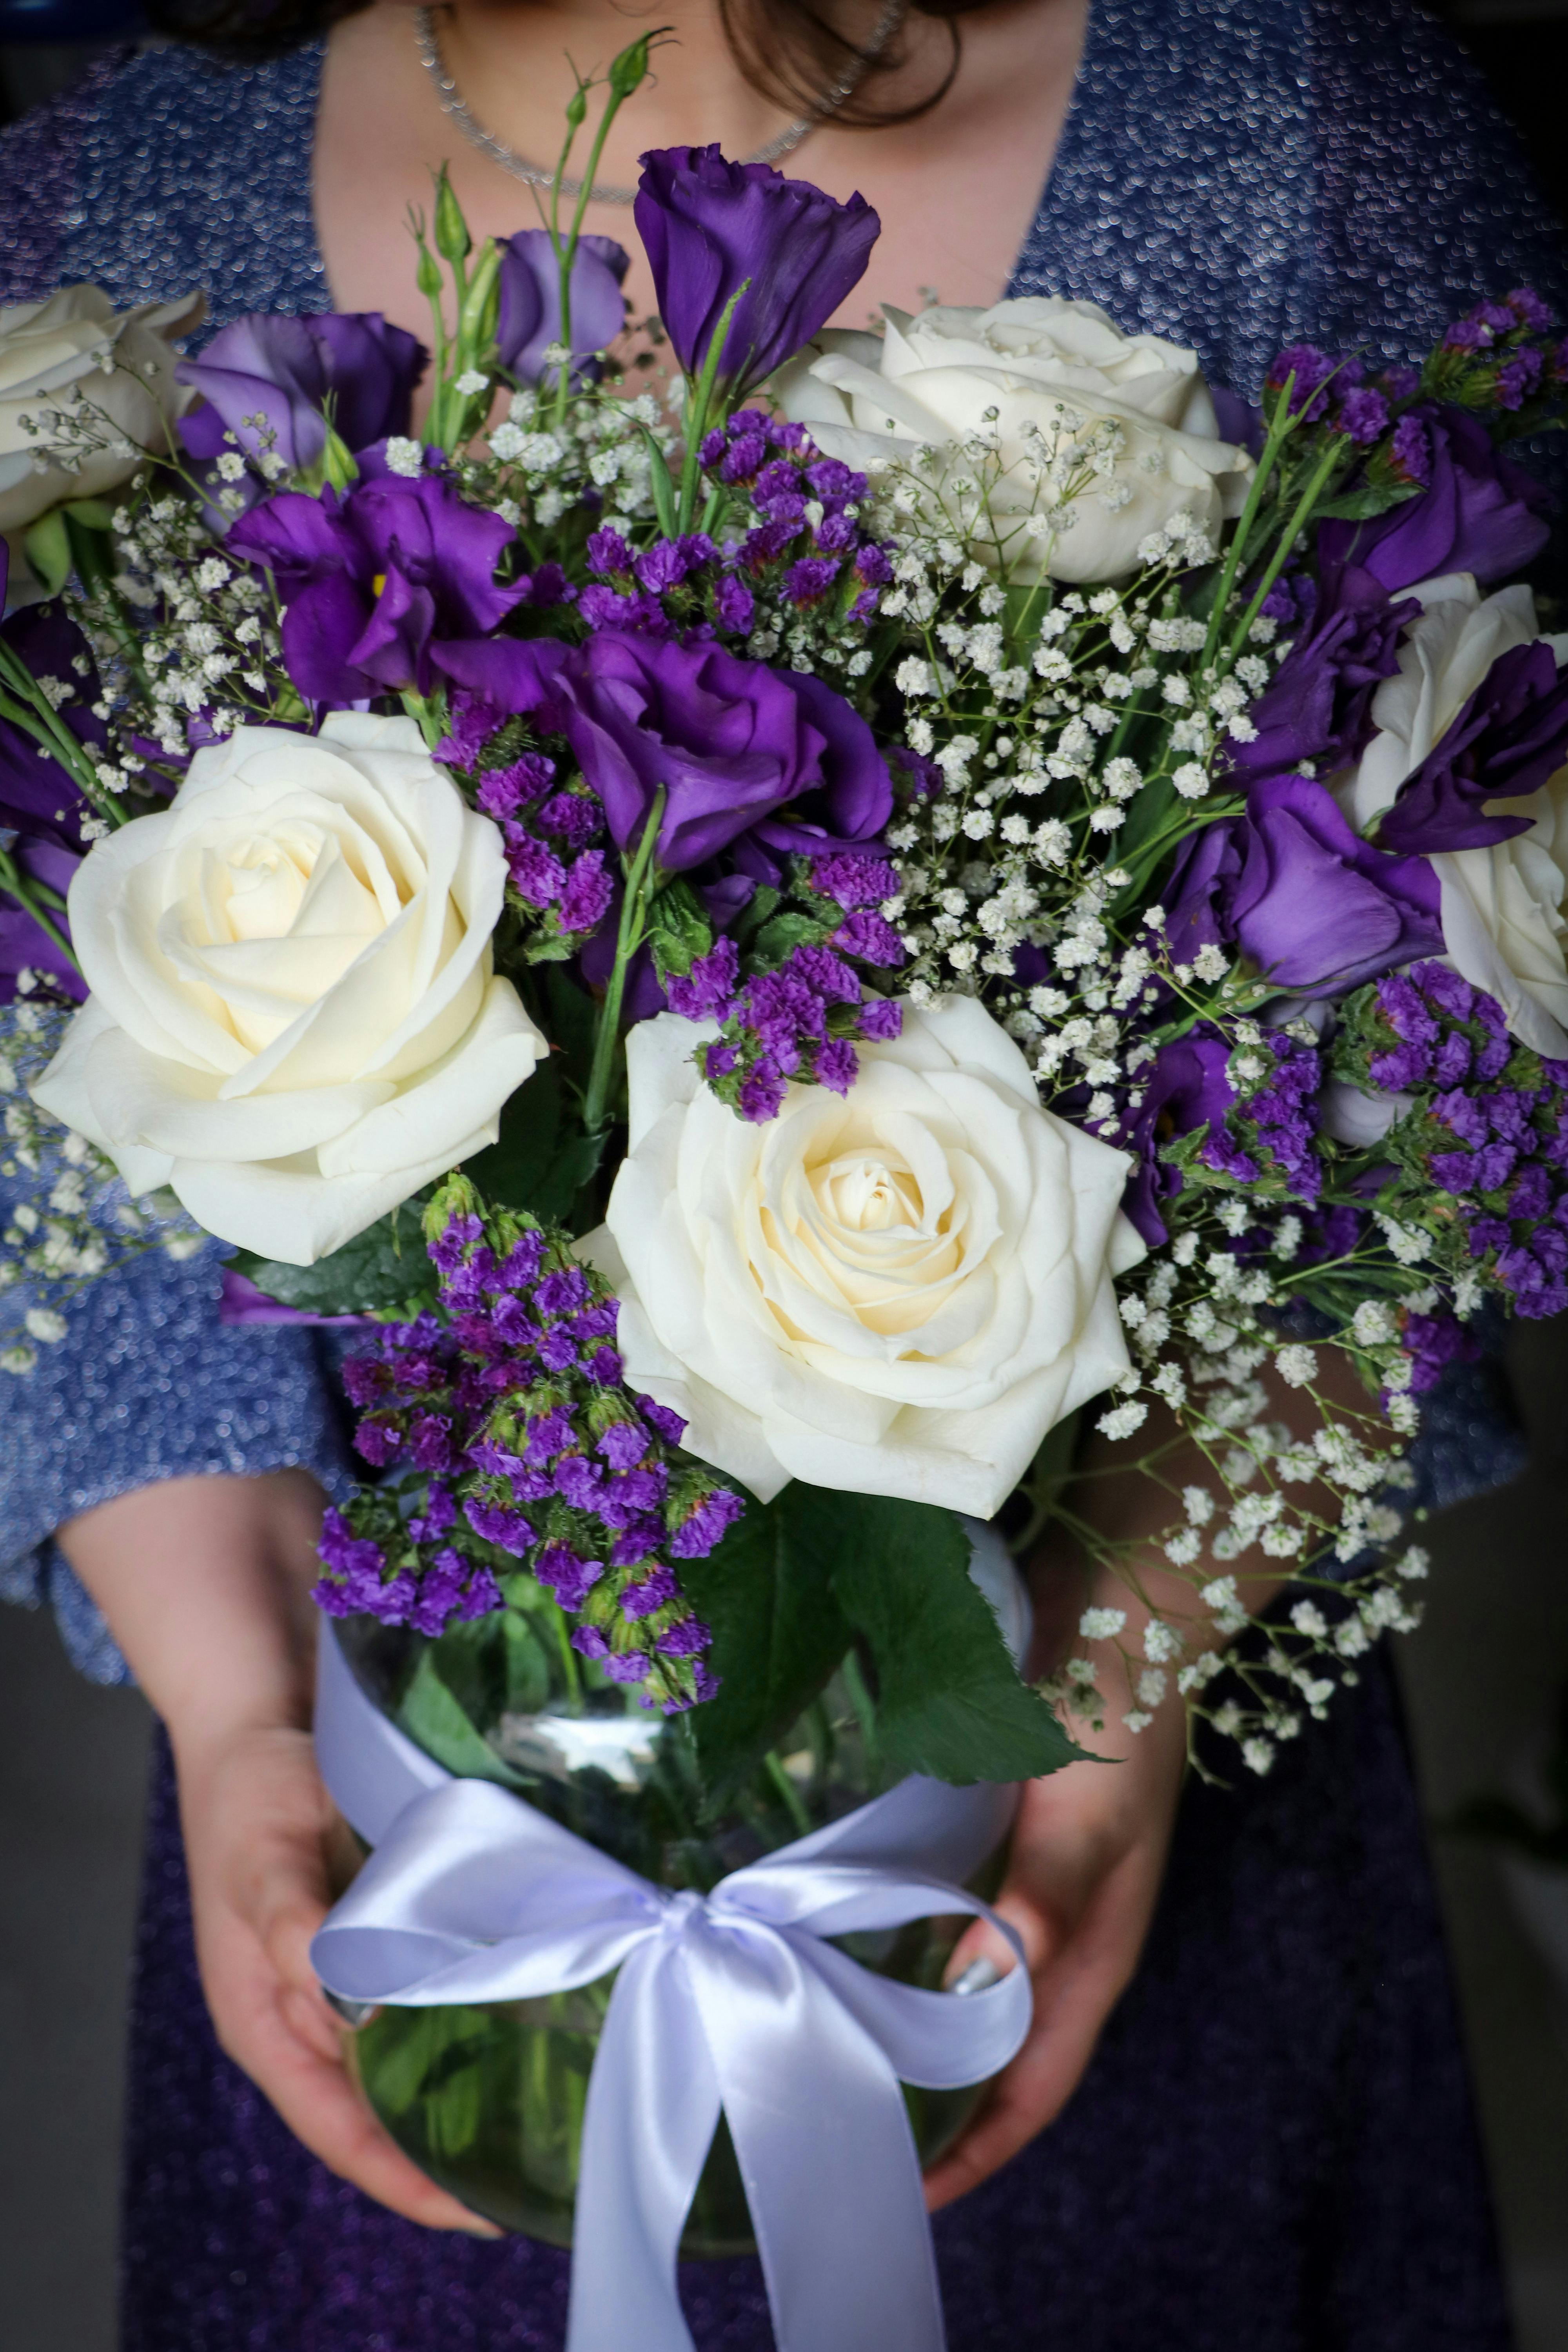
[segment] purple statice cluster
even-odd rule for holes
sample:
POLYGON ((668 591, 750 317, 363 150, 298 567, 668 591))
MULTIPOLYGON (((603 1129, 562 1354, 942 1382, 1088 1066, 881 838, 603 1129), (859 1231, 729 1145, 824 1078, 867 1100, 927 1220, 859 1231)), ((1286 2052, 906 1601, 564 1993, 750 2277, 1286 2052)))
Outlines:
POLYGON ((468 774, 478 807, 500 826, 511 889, 543 941, 560 941, 559 954, 573 952, 603 924, 615 898, 615 873, 606 845, 603 803, 581 777, 556 790, 557 762, 525 740, 527 730, 478 695, 460 688, 452 698, 447 735, 438 748, 438 757, 468 774))
POLYGON ((1212 1129, 1198 1156, 1207 1167, 1241 1183, 1268 1188, 1272 1176, 1287 1198, 1314 1207, 1322 1190, 1323 1167, 1319 1150, 1320 1099, 1322 1082, 1321 1057, 1317 1046, 1281 1030, 1270 1030, 1254 1045, 1246 1045, 1230 1058, 1230 1078, 1238 1083, 1238 1098, 1222 1128, 1212 1129))
POLYGON ((894 928, 875 909, 898 888, 893 867, 875 853, 840 852, 815 861, 802 894, 824 907, 813 938, 795 940, 775 967, 742 977, 740 951, 731 938, 721 938, 682 975, 666 974, 664 985, 671 1010, 690 1020, 718 1020, 722 1034, 701 1050, 702 1071, 710 1087, 749 1121, 763 1123, 776 1116, 791 1079, 847 1095, 858 1072, 856 1043, 888 1041, 900 1035, 902 1015, 899 1003, 868 992, 850 959, 881 969, 897 969, 906 952, 894 928))
POLYGON ((1500 299, 1484 299, 1447 329, 1434 362, 1435 372, 1446 377, 1462 372, 1466 405, 1494 407, 1515 414, 1544 394, 1568 381, 1568 343, 1540 341, 1551 335, 1556 322, 1552 310, 1534 289, 1520 287, 1500 299))
POLYGON ((1498 1002, 1442 964, 1426 962, 1379 982, 1355 1024, 1348 1073, 1410 1102, 1381 1149, 1404 1176, 1412 1203, 1399 1202, 1397 1213, 1445 1240, 1452 1274, 1478 1266, 1510 1295, 1514 1311, 1536 1318, 1568 1307, 1568 1062, 1542 1057, 1513 1042, 1498 1002))
POLYGON ((685 1424, 675 1412, 626 1389, 615 1340, 618 1304, 598 1276, 574 1259, 568 1244, 521 1213, 485 1212, 471 1184, 454 1177, 438 1192, 425 1221, 429 1255, 439 1277, 438 1309, 381 1329, 375 1350, 348 1360, 344 1385, 360 1415, 353 1444, 364 1461, 395 1475, 326 1517, 317 1600, 330 1614, 366 1613, 434 1638, 449 1625, 505 1605, 507 1576, 529 1572, 576 1622, 571 1645, 616 1683, 641 1685, 646 1704, 677 1713, 710 1696, 719 1685, 703 1660, 711 1637, 681 1592, 674 1562, 707 1556, 743 1509, 739 1495, 677 1451, 685 1424))
POLYGON ((1364 364, 1354 356, 1331 354, 1311 344, 1300 343, 1282 348, 1272 362, 1266 380, 1268 392, 1277 394, 1290 383, 1289 411, 1314 424, 1325 422, 1360 446, 1371 446, 1389 430, 1392 402, 1409 395, 1415 385, 1405 382, 1405 371, 1393 371, 1370 382, 1364 364))
POLYGON ((578 613, 591 629, 608 626, 658 635, 750 636, 761 611, 773 621, 830 606, 838 621, 865 625, 875 614, 880 592, 893 578, 889 549, 865 533, 856 517, 867 488, 865 477, 817 453, 802 427, 748 408, 706 436, 700 455, 711 488, 747 498, 758 520, 742 534, 720 542, 701 530, 659 540, 637 551, 619 530, 608 525, 589 534, 585 552, 592 581, 579 597, 578 613))

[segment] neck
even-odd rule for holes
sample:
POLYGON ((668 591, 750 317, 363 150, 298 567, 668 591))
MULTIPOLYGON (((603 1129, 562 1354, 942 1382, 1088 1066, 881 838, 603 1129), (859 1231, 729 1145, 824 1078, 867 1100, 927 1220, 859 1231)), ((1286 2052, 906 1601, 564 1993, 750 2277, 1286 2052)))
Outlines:
MULTIPOLYGON (((612 129, 600 171, 605 183, 635 181, 637 155, 650 147, 719 142, 728 155, 746 154, 768 142, 809 106, 762 94, 745 79, 731 52, 715 0, 666 0, 660 10, 632 13, 616 0, 456 0, 437 11, 436 25, 448 71, 486 121, 516 126, 517 141, 535 161, 554 162, 574 68, 598 76, 647 22, 668 26, 668 38, 656 47, 652 73, 612 129)), ((946 37, 932 20, 922 18, 900 44, 909 58, 896 74, 879 77, 879 89, 894 108, 905 105, 937 86, 946 59, 946 37)), ((882 16, 881 0, 849 0, 834 19, 847 41, 869 42, 882 16)), ((823 96, 844 67, 825 65, 819 79, 823 96)), ((574 152, 574 169, 587 152, 586 133, 574 152)), ((590 127, 596 115, 596 100, 590 99, 590 127)))

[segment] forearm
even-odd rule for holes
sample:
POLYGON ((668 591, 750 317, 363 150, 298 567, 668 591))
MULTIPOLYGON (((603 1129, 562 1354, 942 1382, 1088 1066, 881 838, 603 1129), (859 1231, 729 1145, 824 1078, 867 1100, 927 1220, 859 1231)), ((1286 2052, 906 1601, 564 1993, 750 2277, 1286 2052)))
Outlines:
POLYGON ((58 1533, 61 1549, 100 1607, 121 1648, 183 1757, 247 1728, 303 1727, 310 1722, 315 1628, 310 1598, 321 1490, 307 1471, 285 1470, 255 1478, 216 1476, 169 1480, 137 1490, 70 1520, 58 1533))

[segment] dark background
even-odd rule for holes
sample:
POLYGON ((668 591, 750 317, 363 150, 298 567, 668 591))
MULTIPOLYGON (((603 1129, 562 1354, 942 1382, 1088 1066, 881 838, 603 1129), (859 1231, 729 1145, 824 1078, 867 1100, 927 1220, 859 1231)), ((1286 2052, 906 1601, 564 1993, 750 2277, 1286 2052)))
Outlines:
MULTIPOLYGON (((1465 1799, 1504 1788, 1542 1748, 1568 1657, 1568 1321, 1515 1331, 1510 1361, 1534 1442, 1532 1467, 1514 1487, 1444 1515, 1431 1531, 1436 1565, 1426 1625, 1398 1650, 1417 1769, 1428 1817, 1498 2203, 1522 2352, 1568 2352, 1568 1872, 1529 1871, 1443 1827, 1465 1799)), ((135 1691, 95 1689, 70 1673, 47 1619, 0 1607, 0 2352, 113 2352, 113 2263, 124 2009, 149 1737, 149 1711, 135 1691)), ((1444 12, 1519 128, 1561 213, 1568 215, 1568 0, 1458 0, 1444 12)), ((123 24, 116 0, 0 0, 0 121, 69 84, 123 24)))

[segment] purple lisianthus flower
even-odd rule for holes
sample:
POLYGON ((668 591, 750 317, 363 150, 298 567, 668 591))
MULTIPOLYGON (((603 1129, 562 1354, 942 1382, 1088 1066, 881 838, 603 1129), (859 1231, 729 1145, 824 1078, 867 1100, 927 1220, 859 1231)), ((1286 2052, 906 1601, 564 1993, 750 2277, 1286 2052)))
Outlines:
POLYGON ((1514 574, 1535 558, 1550 537, 1551 495, 1496 446, 1480 420, 1451 404, 1426 404, 1407 412, 1395 429, 1394 453, 1409 478, 1425 484, 1422 493, 1366 521, 1326 521, 1317 536, 1320 565, 1340 571, 1351 563, 1370 572, 1394 595, 1422 581, 1450 572, 1472 572, 1482 583, 1514 574))
POLYGON ((667 872, 694 868, 727 848, 754 879, 777 879, 777 855, 824 853, 855 846, 879 835, 892 811, 892 781, 868 726, 842 698, 816 678, 741 659, 716 643, 690 644, 605 629, 574 650, 530 646, 531 683, 521 666, 515 681, 543 723, 565 735, 620 846, 635 842, 658 790, 666 793, 657 855, 667 872))
POLYGON ((445 475, 427 473, 413 478, 391 474, 360 483, 342 496, 329 486, 319 498, 284 491, 236 521, 226 541, 226 550, 273 572, 287 606, 281 630, 284 657, 293 682, 306 698, 343 704, 410 687, 427 694, 449 645, 491 650, 484 642, 524 592, 520 584, 502 588, 494 580, 495 566, 513 534, 502 518, 468 506, 445 475))
POLYGON ((1150 1247, 1161 1247, 1169 1238, 1162 1207, 1183 1191, 1182 1171, 1160 1159, 1161 1145, 1208 1124, 1213 1133, 1221 1130, 1236 1095, 1226 1075, 1230 1048, 1222 1037, 1198 1031, 1163 1046, 1145 1074, 1143 1097, 1139 1108, 1119 1127, 1100 1127, 1102 1138, 1131 1154, 1133 1163, 1121 1203, 1123 1212, 1150 1247))
POLYGON ((209 460, 222 452, 228 433, 241 448, 254 455, 262 447, 261 431, 247 421, 259 415, 276 436, 271 445, 289 470, 312 467, 325 449, 329 404, 333 430, 353 453, 408 430, 413 394, 429 355, 414 336, 374 312, 292 317, 247 314, 220 331, 195 358, 179 362, 175 376, 200 393, 204 404, 182 419, 181 436, 192 456, 209 460))
POLYGON ((1392 850, 1430 854, 1492 845, 1530 830, 1531 820, 1524 815, 1485 813, 1489 800, 1523 798, 1539 789, 1568 757, 1568 673, 1560 674, 1550 642, 1538 639, 1501 654, 1425 761, 1406 779, 1381 822, 1380 839, 1392 850))
POLYGON ((1371 707, 1378 685, 1396 671, 1401 630, 1421 609, 1414 600, 1393 601, 1386 588, 1369 572, 1353 566, 1324 571, 1315 612, 1267 688, 1246 714, 1257 732, 1251 740, 1226 742, 1230 769, 1244 776, 1263 775, 1313 760, 1341 768, 1359 757, 1373 731, 1371 707))
MULTIPOLYGON (((496 343, 500 363, 522 383, 538 383, 546 372, 545 351, 561 341, 560 278, 553 243, 544 228, 520 231, 502 244, 496 343)), ((584 362, 607 347, 620 332, 626 320, 622 288, 629 265, 629 255, 614 238, 585 234, 579 238, 570 280, 571 341, 574 376, 582 377, 584 362)))
POLYGON ((1250 787, 1246 812, 1199 831, 1184 844, 1165 894, 1172 953, 1178 961, 1190 961, 1205 942, 1239 950, 1282 989, 1307 995, 1340 993, 1417 956, 1442 952, 1438 880, 1426 857, 1391 856, 1356 835, 1323 784, 1297 774, 1259 779, 1250 787))
POLYGON ((731 163, 711 144, 703 148, 679 147, 646 153, 634 217, 651 266, 660 314, 678 360, 690 378, 700 373, 723 311, 745 280, 751 283, 736 307, 719 362, 719 379, 735 400, 802 349, 832 315, 863 275, 881 222, 858 193, 843 205, 808 183, 788 179, 767 164, 731 163))

